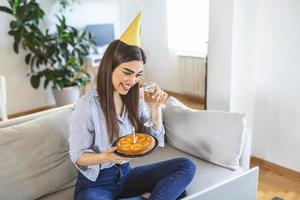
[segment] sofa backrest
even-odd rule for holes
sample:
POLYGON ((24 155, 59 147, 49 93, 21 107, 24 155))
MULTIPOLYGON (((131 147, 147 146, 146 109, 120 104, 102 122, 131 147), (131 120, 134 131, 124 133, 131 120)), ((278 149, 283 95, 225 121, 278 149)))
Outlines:
POLYGON ((1 127, 0 132, 0 199, 12 199, 16 200, 21 199, 36 199, 42 196, 59 191, 74 185, 77 176, 77 172, 69 157, 68 136, 68 118, 73 110, 71 106, 60 108, 46 112, 27 116, 20 119, 15 119, 9 122, 9 127, 5 122, 5 128, 1 127))
POLYGON ((59 107, 43 111, 27 115, 11 119, 10 119, 6 121, 0 121, 0 128, 3 128, 15 125, 20 124, 24 122, 26 122, 37 118, 43 116, 60 111, 67 110, 74 110, 74 104, 70 104, 68 105, 59 107))

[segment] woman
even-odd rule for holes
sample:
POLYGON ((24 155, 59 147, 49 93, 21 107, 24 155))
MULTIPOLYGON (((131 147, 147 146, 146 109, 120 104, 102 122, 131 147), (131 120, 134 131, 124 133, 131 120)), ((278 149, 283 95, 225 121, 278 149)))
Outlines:
POLYGON ((136 46, 126 44, 119 40, 115 40, 108 47, 102 59, 97 77, 97 87, 92 89, 77 102, 75 111, 72 114, 70 120, 70 134, 69 138, 71 159, 78 169, 78 179, 76 184, 75 195, 75 200, 84 200, 104 199, 106 200, 138 196, 147 192, 151 192, 149 199, 161 199, 168 200, 177 199, 180 195, 183 196, 185 188, 191 181, 195 172, 195 165, 189 160, 185 158, 179 158, 134 168, 131 168, 128 161, 130 159, 118 156, 114 152, 117 147, 111 148, 111 145, 117 138, 132 132, 132 126, 139 132, 145 132, 150 133, 159 139, 159 146, 164 146, 164 131, 162 123, 161 108, 162 103, 166 100, 167 94, 158 87, 155 90, 154 97, 157 101, 151 106, 152 118, 154 125, 152 128, 146 128, 142 125, 148 120, 149 116, 145 105, 139 97, 139 78, 141 77, 146 59, 145 55, 142 49, 136 46))

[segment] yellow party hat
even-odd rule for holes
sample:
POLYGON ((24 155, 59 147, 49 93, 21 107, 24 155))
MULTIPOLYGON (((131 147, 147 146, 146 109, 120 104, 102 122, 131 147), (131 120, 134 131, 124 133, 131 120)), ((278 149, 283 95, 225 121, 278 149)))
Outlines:
POLYGON ((141 23, 141 12, 138 13, 138 14, 128 27, 125 32, 124 32, 120 38, 121 41, 129 45, 131 45, 141 47, 140 27, 141 23))

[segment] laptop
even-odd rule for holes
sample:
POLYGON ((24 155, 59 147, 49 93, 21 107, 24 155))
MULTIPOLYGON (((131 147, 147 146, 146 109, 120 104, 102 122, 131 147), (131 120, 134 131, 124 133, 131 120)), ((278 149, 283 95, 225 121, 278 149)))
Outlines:
POLYGON ((230 179, 198 192, 182 199, 183 200, 256 200, 256 197, 258 182, 259 167, 255 167, 234 177, 230 179))

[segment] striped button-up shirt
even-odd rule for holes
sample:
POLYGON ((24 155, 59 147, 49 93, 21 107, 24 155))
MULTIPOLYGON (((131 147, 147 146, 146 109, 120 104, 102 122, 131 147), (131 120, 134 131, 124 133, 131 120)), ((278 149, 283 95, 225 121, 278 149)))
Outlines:
MULTIPOLYGON (((99 96, 94 86, 92 89, 79 99, 75 106, 75 111, 71 115, 69 119, 69 141, 70 149, 69 153, 72 161, 80 172, 87 178, 92 181, 95 181, 102 169, 110 167, 114 165, 114 163, 104 163, 95 165, 91 165, 83 167, 76 164, 76 162, 83 152, 98 152, 96 153, 105 152, 112 145, 109 141, 104 114, 102 111, 99 101, 99 96)), ((117 117, 120 134, 122 136, 132 133, 132 124, 129 118, 127 109, 124 106, 123 113, 117 117)), ((142 131, 153 135, 158 138, 160 147, 164 147, 164 129, 163 127, 159 130, 144 127, 142 131)), ((139 109, 140 123, 142 124, 149 119, 147 108, 142 99, 139 104, 139 109)))

